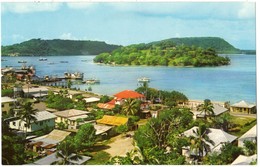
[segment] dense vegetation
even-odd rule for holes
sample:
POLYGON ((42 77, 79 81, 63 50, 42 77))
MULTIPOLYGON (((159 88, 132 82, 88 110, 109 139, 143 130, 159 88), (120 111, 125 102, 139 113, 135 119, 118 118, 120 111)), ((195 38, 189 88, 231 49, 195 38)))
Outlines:
POLYGON ((137 44, 119 48, 113 51, 112 54, 108 53, 103 53, 99 55, 94 58, 94 62, 99 63, 111 64, 124 65, 149 65, 153 66, 157 65, 168 66, 193 66, 197 67, 204 66, 214 66, 227 65, 230 63, 230 59, 228 57, 224 57, 218 56, 215 50, 210 48, 208 49, 203 49, 200 47, 180 45, 176 45, 174 42, 170 41, 162 41, 164 42, 145 44, 137 44))
POLYGON ((93 41, 84 41, 64 40, 56 39, 52 40, 32 39, 33 40, 26 41, 19 44, 16 44, 8 46, 2 46, 2 55, 7 56, 13 55, 20 56, 18 55, 39 56, 44 56, 63 55, 95 55, 99 54, 103 52, 109 52, 121 46, 106 44, 105 42, 93 41))
MULTIPOLYGON (((233 46, 223 39, 218 37, 189 37, 185 38, 174 38, 163 40, 164 41, 171 41, 177 45, 181 45, 192 46, 200 47, 204 49, 211 48, 215 50, 216 50, 217 53, 224 53, 228 54, 228 53, 232 54, 237 53, 241 53, 241 51, 233 46)), ((152 42, 155 43, 159 43, 162 41, 157 41, 159 42, 152 42)))

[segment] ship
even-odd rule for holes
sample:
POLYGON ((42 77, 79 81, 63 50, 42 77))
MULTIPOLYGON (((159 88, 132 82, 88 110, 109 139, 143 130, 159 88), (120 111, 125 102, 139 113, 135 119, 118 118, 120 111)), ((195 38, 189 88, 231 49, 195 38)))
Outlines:
POLYGON ((83 81, 87 84, 99 84, 100 82, 100 80, 95 78, 89 78, 91 79, 87 79, 86 81, 83 81))
POLYGON ((146 82, 150 82, 150 78, 144 77, 139 78, 136 80, 139 80, 137 81, 142 83, 146 82))

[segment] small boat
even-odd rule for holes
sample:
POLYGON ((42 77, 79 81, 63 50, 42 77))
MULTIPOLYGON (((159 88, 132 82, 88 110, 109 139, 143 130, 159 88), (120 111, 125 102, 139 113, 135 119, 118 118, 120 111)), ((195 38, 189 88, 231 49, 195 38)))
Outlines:
POLYGON ((39 61, 47 61, 47 58, 39 58, 39 61))
POLYGON ((68 63, 68 61, 60 61, 60 63, 68 63))
POLYGON ((23 61, 18 61, 18 63, 27 63, 27 61, 21 60, 23 61))
POLYGON ((144 77, 139 78, 136 80, 139 80, 137 81, 142 83, 146 82, 150 82, 150 78, 144 77))
POLYGON ((91 79, 87 79, 85 82, 85 83, 90 84, 99 84, 100 82, 100 80, 95 78, 89 78, 91 79))
POLYGON ((65 79, 70 79, 83 80, 84 74, 85 73, 76 72, 72 73, 66 72, 64 74, 65 79))
POLYGON ((48 64, 52 65, 56 63, 53 62, 49 62, 48 64))
POLYGON ((87 62, 89 60, 80 60, 83 62, 87 62))
POLYGON ((5 59, 1 59, 1 61, 8 61, 5 59))

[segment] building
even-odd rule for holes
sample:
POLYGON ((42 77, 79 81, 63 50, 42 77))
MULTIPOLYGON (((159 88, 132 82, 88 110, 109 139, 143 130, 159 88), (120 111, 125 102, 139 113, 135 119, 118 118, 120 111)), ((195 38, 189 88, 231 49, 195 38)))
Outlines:
POLYGON ((47 111, 40 111, 36 113, 35 118, 36 116, 36 121, 31 123, 31 125, 30 126, 26 128, 26 122, 18 118, 9 122, 9 127, 12 129, 20 130, 22 131, 33 132, 35 131, 44 129, 46 126, 50 128, 54 128, 55 126, 55 120, 56 116, 53 114, 47 111))
MULTIPOLYGON (((198 106, 205 103, 204 102, 203 100, 188 100, 190 101, 186 102, 185 106, 189 108, 193 111, 196 111, 198 106)), ((222 102, 212 101, 210 102, 214 105, 215 104, 216 105, 220 105, 218 106, 224 107, 225 104, 222 102)))
MULTIPOLYGON (((221 152, 221 148, 224 144, 229 142, 230 143, 234 142, 237 138, 236 136, 231 135, 220 129, 208 128, 209 130, 208 134, 207 134, 210 140, 212 140, 214 143, 214 145, 208 142, 207 143, 210 147, 209 153, 215 152, 219 153, 221 152)), ((197 137, 195 133, 194 133, 198 128, 199 127, 195 126, 194 127, 182 133, 184 134, 181 134, 187 137, 191 137, 192 136, 197 137)), ((197 155, 194 153, 196 152, 192 150, 191 152, 190 147, 183 147, 182 150, 182 154, 187 157, 188 157, 191 155, 197 155)), ((205 157, 206 151, 202 153, 205 157)))
POLYGON ((253 154, 255 155, 249 156, 239 155, 232 163, 231 165, 251 165, 249 164, 257 160, 257 154, 253 154))
POLYGON ((94 105, 98 103, 100 100, 100 98, 94 97, 88 97, 90 98, 86 98, 82 99, 85 100, 88 107, 89 106, 94 105))
POLYGON ((9 114, 10 110, 13 109, 14 105, 14 103, 16 100, 12 98, 5 96, 6 97, 1 97, 1 103, 2 107, 1 105, 2 114, 9 114))
POLYGON ((80 125, 79 124, 78 120, 80 119, 84 119, 88 118, 88 115, 90 112, 74 109, 70 109, 66 110, 53 113, 57 116, 57 117, 55 121, 56 125, 61 122, 67 125, 68 125, 68 129, 78 129, 76 128, 80 125))
POLYGON ((246 102, 243 100, 237 103, 233 104, 230 106, 231 110, 232 113, 247 114, 256 114, 256 105, 252 104, 250 104, 246 102))
MULTIPOLYGON (((213 107, 213 113, 214 115, 212 116, 219 116, 226 112, 228 112, 228 109, 218 104, 215 104, 214 102, 213 107)), ((195 119, 198 118, 204 118, 205 114, 204 112, 198 111, 193 111, 193 112, 195 119)), ((208 116, 207 114, 206 116, 208 116)))
POLYGON ((126 125, 128 121, 128 118, 115 116, 105 115, 102 117, 103 118, 95 121, 99 124, 102 124, 114 126, 126 125))
POLYGON ((244 145, 244 141, 248 141, 257 142, 257 129, 256 125, 254 126, 244 134, 238 139, 238 145, 239 147, 243 147, 244 145))
POLYGON ((31 87, 26 86, 24 87, 23 88, 24 96, 27 97, 41 98, 47 96, 48 94, 48 89, 45 87, 41 86, 37 86, 31 87))

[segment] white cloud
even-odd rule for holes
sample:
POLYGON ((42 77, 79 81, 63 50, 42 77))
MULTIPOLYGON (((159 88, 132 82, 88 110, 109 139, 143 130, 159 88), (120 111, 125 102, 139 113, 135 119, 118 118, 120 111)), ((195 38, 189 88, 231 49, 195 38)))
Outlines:
POLYGON ((69 2, 71 3, 67 3, 67 5, 69 8, 76 9, 84 9, 89 8, 98 3, 84 2, 69 2))
POLYGON ((75 38, 71 33, 63 33, 60 37, 60 39, 71 40, 77 40, 76 36, 75 38))
POLYGON ((2 3, 2 5, 1 9, 2 13, 8 12, 17 13, 27 13, 36 12, 51 11, 55 11, 59 9, 61 7, 62 3, 44 3, 35 2, 27 3, 23 2, 19 3, 15 3, 9 2, 11 3, 2 3))
POLYGON ((238 12, 238 17, 242 19, 254 18, 255 16, 255 3, 250 3, 247 2, 243 3, 241 8, 238 12))

